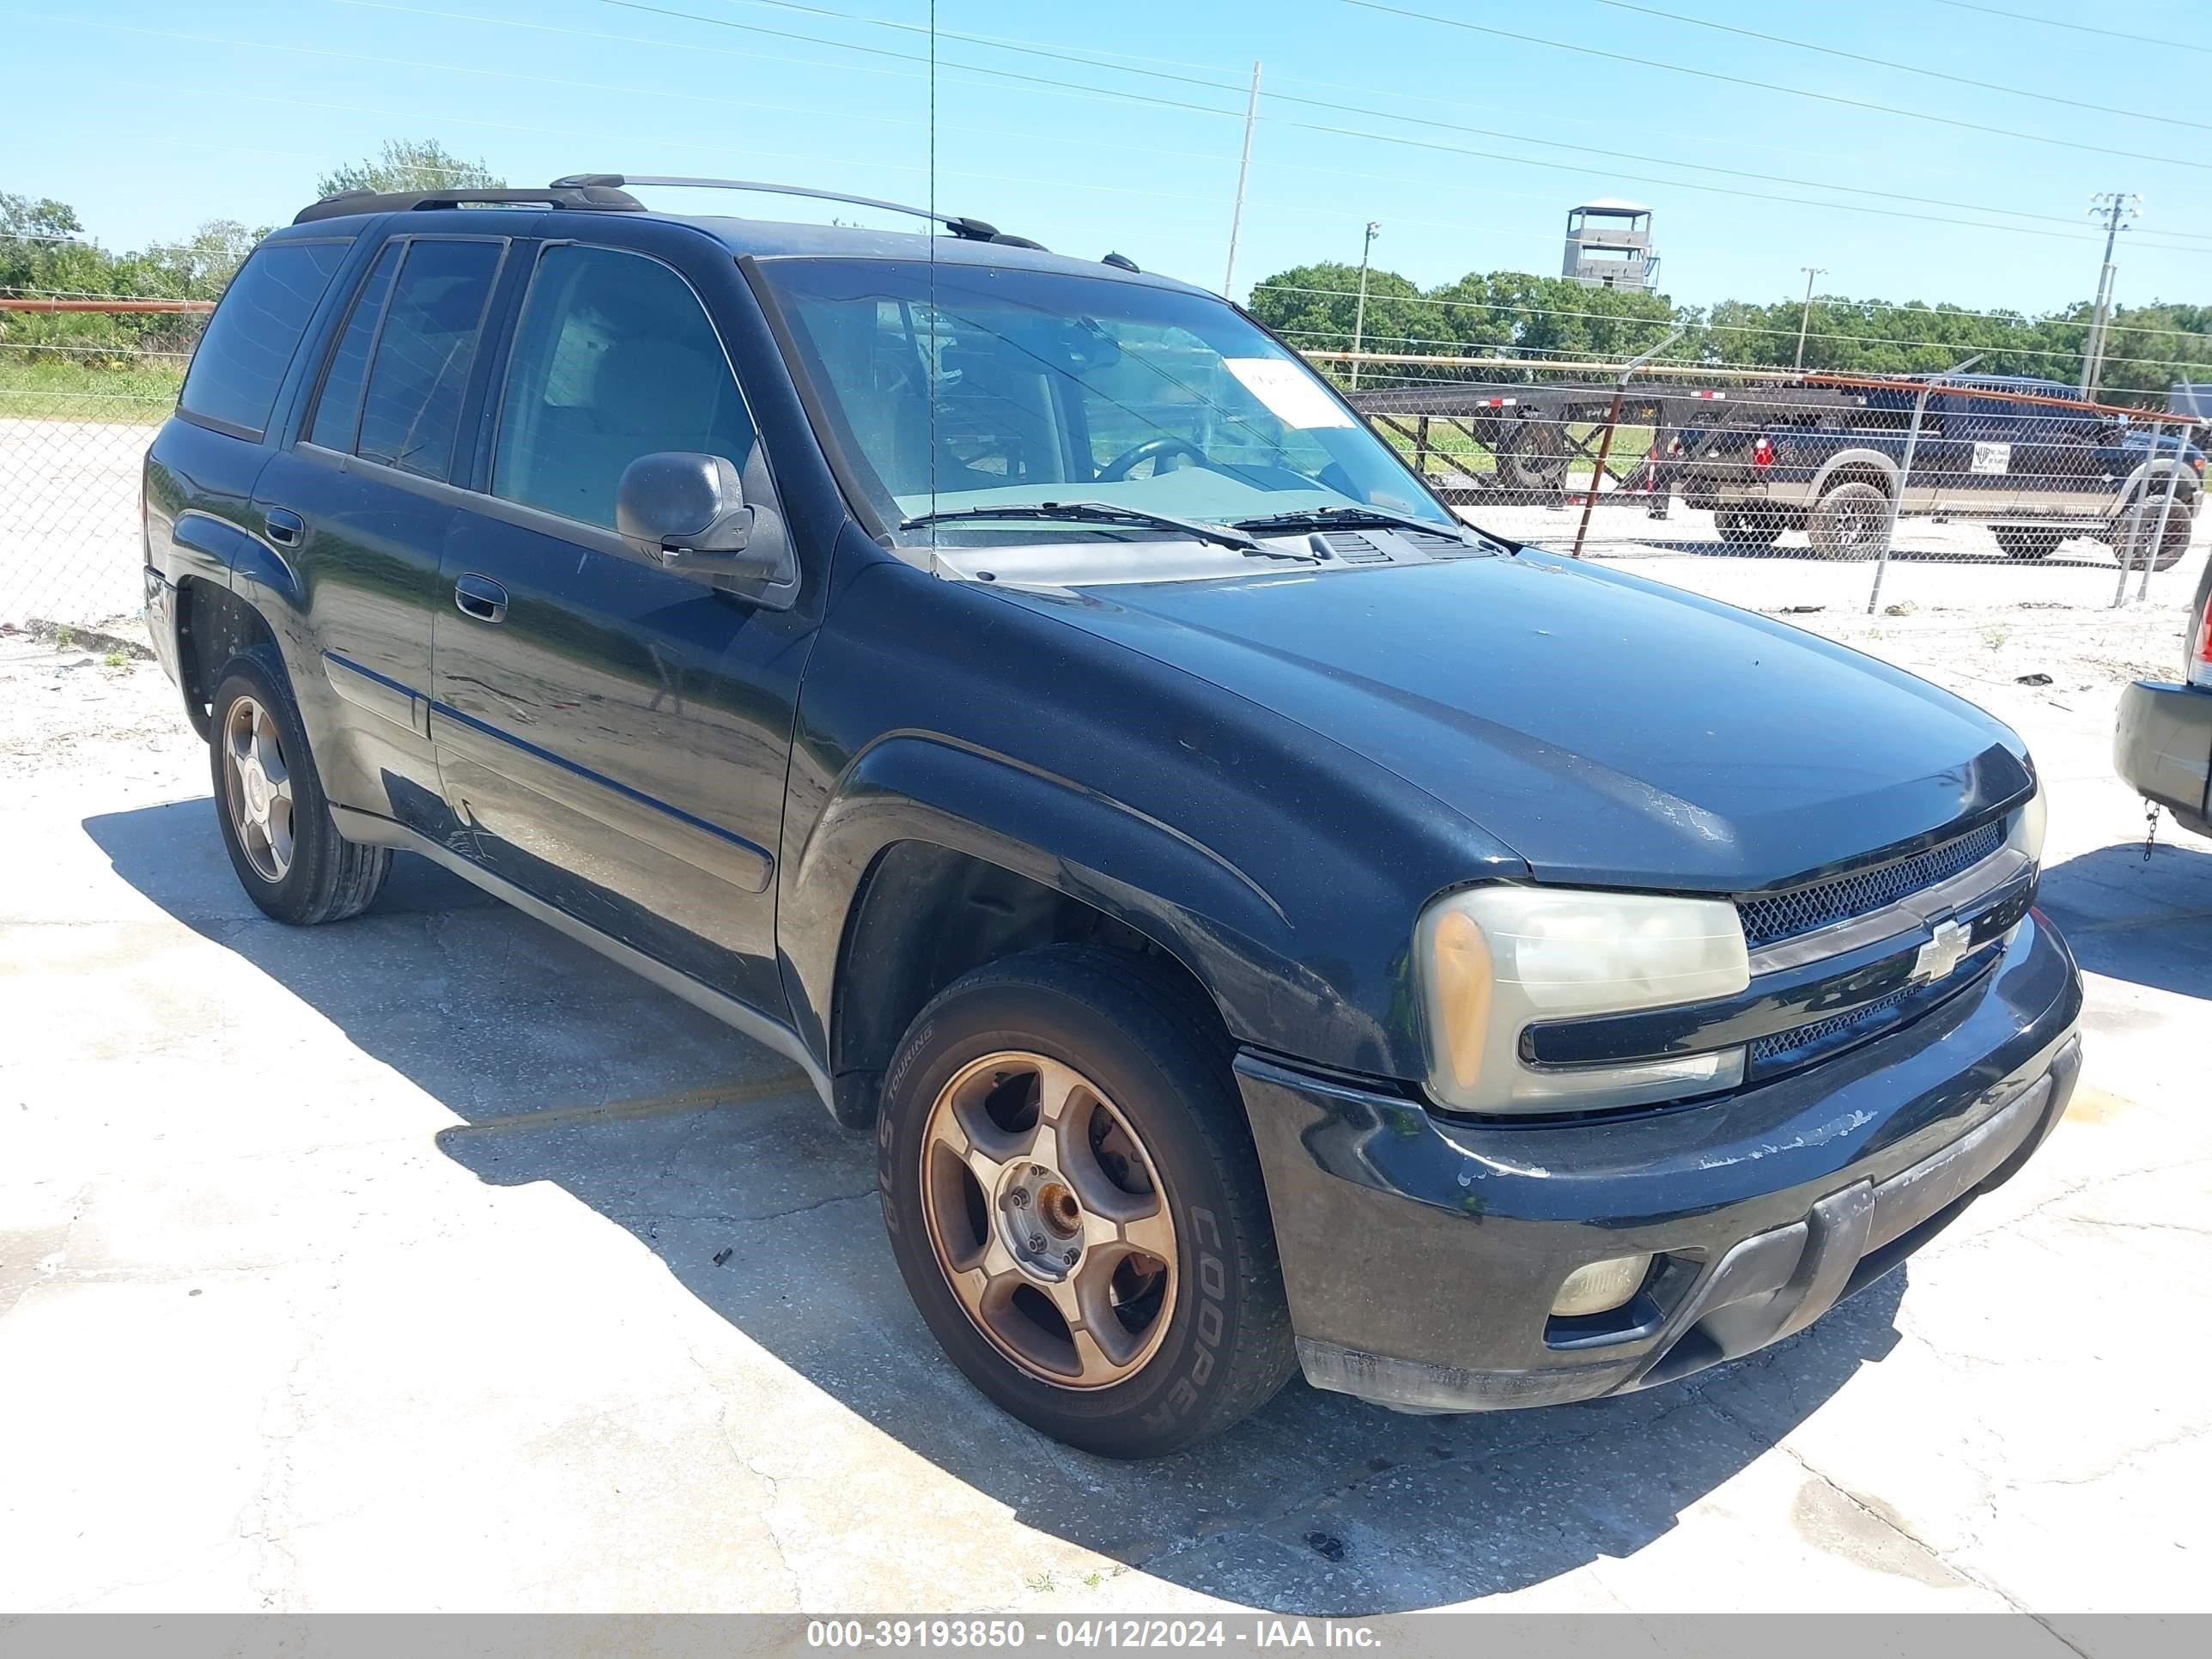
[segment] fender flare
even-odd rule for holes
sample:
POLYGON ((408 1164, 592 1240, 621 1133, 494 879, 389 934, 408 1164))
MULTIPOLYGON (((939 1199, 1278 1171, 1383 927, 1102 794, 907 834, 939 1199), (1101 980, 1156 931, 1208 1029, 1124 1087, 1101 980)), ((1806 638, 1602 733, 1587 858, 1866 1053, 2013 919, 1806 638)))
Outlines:
POLYGON ((1883 477, 1885 492, 1893 497, 1897 492, 1900 465, 1877 449, 1855 447, 1838 451, 1826 460, 1816 472, 1807 492, 1806 505, 1816 504, 1834 472, 1845 468, 1865 467, 1879 471, 1883 477))
POLYGON ((1345 998, 1344 988, 1298 955, 1298 930, 1277 898, 1219 852, 1191 835, 1070 780, 934 733, 901 731, 879 738, 850 762, 802 846, 787 858, 779 917, 791 1009, 806 1042, 834 1067, 839 1038, 836 994, 868 884, 884 854, 900 843, 918 842, 1007 869, 1129 927, 1180 963, 1211 995, 1233 1038, 1355 1068, 1386 1072, 1410 1040, 1345 998))

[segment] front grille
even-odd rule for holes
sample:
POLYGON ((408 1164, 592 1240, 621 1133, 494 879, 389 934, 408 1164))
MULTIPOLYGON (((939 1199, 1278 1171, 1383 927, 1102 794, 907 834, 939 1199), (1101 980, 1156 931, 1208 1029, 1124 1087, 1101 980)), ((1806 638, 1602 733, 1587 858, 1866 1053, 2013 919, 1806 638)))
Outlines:
POLYGON ((1873 912, 1958 874, 1996 853, 2004 842, 2005 829, 1997 821, 1917 854, 1869 869, 1807 884, 1777 894, 1739 900, 1737 905, 1747 942, 1753 950, 1873 912))
POLYGON ((1820 1045, 1863 1024, 1875 1021, 1909 998, 1918 987, 1907 986, 1856 1008, 1802 1026, 1759 1037, 1750 1045, 1750 1062, 1755 1066, 1797 1050, 1820 1045))

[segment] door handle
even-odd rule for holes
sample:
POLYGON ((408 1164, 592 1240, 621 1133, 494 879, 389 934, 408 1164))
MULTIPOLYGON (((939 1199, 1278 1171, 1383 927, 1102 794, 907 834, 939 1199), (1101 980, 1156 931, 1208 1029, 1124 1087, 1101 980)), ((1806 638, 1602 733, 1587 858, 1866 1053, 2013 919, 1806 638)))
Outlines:
POLYGON ((304 520, 296 514, 281 507, 271 507, 266 512, 264 522, 266 538, 273 545, 287 548, 297 548, 304 539, 304 520))
POLYGON ((488 623, 498 623, 505 618, 508 599, 507 592, 501 585, 487 578, 474 574, 465 574, 458 579, 455 586, 455 604, 461 613, 474 619, 488 623))

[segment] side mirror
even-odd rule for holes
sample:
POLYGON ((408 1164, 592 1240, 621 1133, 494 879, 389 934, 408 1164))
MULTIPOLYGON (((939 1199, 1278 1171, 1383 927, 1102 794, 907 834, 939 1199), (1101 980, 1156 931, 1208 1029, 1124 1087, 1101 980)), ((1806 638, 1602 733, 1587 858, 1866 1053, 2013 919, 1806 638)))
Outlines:
POLYGON ((771 582, 787 575, 782 550, 776 546, 753 546, 757 511, 744 503, 738 472, 728 459, 703 453, 663 452, 640 456, 626 467, 617 486, 616 531, 637 554, 675 573, 712 584, 771 582))

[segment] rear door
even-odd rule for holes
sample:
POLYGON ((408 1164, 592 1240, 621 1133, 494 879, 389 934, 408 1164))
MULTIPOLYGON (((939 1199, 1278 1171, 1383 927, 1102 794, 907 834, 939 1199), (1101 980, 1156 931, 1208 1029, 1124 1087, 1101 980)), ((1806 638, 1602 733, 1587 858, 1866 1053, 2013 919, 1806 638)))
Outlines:
POLYGON ((325 789, 336 803, 382 814, 434 836, 448 833, 428 731, 432 631, 440 564, 465 494, 451 483, 463 411, 477 368, 485 316, 512 239, 497 235, 406 234, 386 240, 359 283, 343 325, 335 331, 297 442, 273 460, 259 481, 256 505, 274 532, 289 537, 318 672, 328 688, 329 720, 311 728, 325 789))
POLYGON ((814 625, 810 605, 751 600, 673 573, 631 552, 614 532, 615 485, 629 461, 652 452, 722 454, 738 467, 759 538, 788 536, 771 472, 729 351, 699 291, 749 305, 726 250, 693 232, 647 223, 607 226, 588 244, 549 240, 537 250, 486 419, 489 435, 467 527, 451 542, 441 577, 432 720, 445 790, 474 858, 562 911, 717 989, 781 1018, 786 1006, 775 951, 774 875, 799 678, 814 625))

